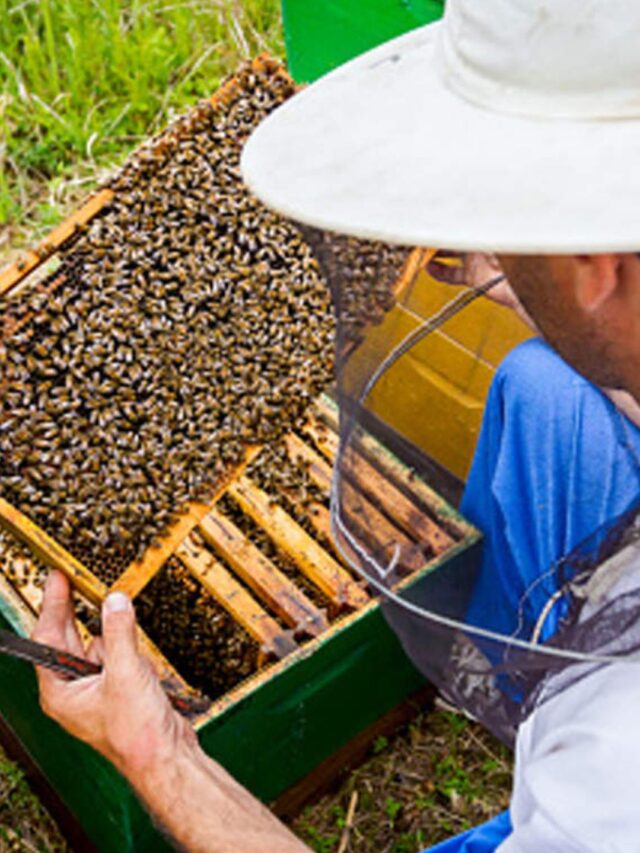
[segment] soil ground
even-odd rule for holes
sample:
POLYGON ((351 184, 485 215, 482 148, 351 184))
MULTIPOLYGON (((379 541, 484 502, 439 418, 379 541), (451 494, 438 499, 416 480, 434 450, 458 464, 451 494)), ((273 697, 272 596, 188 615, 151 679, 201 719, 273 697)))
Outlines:
POLYGON ((20 767, 9 759, 0 747, 0 853, 52 853, 72 853, 54 821, 31 789, 20 767))

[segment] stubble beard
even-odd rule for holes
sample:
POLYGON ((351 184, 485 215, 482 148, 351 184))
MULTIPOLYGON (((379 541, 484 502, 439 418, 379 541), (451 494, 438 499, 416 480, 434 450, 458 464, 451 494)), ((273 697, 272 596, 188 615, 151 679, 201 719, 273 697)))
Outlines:
POLYGON ((533 319, 544 338, 563 359, 588 380, 597 385, 610 388, 624 388, 623 373, 619 362, 620 356, 610 331, 582 311, 574 300, 553 282, 546 257, 523 257, 515 262, 509 276, 513 288, 525 309, 533 319))

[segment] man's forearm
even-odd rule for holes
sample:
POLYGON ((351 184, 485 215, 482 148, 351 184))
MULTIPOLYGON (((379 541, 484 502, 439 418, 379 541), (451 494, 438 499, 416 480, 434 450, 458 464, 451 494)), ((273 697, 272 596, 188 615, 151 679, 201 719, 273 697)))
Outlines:
POLYGON ((256 799, 240 785, 219 765, 206 756, 197 744, 183 743, 176 748, 176 754, 166 758, 145 772, 125 773, 152 814, 181 846, 192 853, 280 853, 308 853, 308 848, 300 841, 256 799))

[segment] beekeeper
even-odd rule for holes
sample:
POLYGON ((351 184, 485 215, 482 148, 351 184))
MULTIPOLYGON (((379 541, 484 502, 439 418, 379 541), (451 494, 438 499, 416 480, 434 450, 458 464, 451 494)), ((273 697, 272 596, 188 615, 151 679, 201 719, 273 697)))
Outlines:
MULTIPOLYGON (((538 385, 577 390, 567 405, 586 418, 574 421, 570 447, 557 448, 560 459, 597 467, 606 501, 599 502, 603 513, 624 511, 639 497, 636 433, 624 439, 631 422, 622 419, 615 452, 604 435, 596 442, 589 430, 609 404, 591 383, 625 392, 640 402, 640 236, 636 213, 640 206, 640 170, 635 167, 640 146, 640 5, 634 0, 449 0, 443 21, 412 32, 344 66, 289 101, 261 126, 247 146, 242 168, 251 187, 266 203, 299 221, 335 231, 410 245, 443 246, 463 252, 494 252, 515 293, 546 340, 514 355, 491 394, 508 404, 507 371, 526 371, 531 363, 544 366, 538 385), (624 445, 628 450, 620 468, 606 464, 624 445), (570 452, 583 438, 592 452, 570 452), (572 368, 564 368, 547 347, 551 346, 572 368)), ((584 590, 585 604, 573 636, 600 636, 598 625, 619 625, 622 638, 607 633, 609 655, 560 669, 543 682, 539 700, 518 730, 513 794, 509 813, 439 847, 442 851, 548 853, 640 850, 640 816, 634 782, 640 761, 640 666, 635 634, 640 594, 640 560, 632 539, 613 573, 584 590), (616 661, 619 647, 629 654, 616 661)), ((196 851, 298 851, 305 847, 200 749, 189 726, 172 710, 150 668, 136 650, 133 608, 122 594, 112 594, 104 605, 103 674, 68 684, 49 672, 39 672, 43 707, 68 730, 100 750, 127 777, 156 818, 184 849, 196 851)), ((562 434, 550 431, 537 462, 520 466, 517 446, 487 462, 484 489, 506 457, 510 489, 523 492, 508 512, 521 512, 531 470, 538 473, 547 497, 559 492, 563 468, 553 457, 562 434)), ((48 582, 37 639, 80 653, 65 579, 55 573, 48 582)), ((546 548, 550 522, 571 518, 582 493, 564 488, 561 507, 528 503, 526 519, 505 518, 503 530, 518 530, 533 555, 546 548)), ((494 619, 516 620, 508 605, 509 586, 522 580, 507 570, 492 578, 506 605, 494 619)), ((488 421, 500 408, 491 400, 476 466, 495 431, 488 421)), ((525 455, 529 449, 526 419, 520 419, 520 432, 498 431, 498 438, 517 437, 525 455)), ((541 441, 541 419, 532 416, 535 441, 541 441)))

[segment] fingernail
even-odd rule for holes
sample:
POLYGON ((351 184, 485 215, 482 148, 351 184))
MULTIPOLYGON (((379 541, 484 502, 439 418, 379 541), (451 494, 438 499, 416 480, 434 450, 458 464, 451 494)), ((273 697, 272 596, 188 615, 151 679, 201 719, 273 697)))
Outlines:
POLYGON ((131 605, 129 598, 123 592, 113 592, 106 597, 104 604, 105 611, 111 613, 127 611, 131 605))

